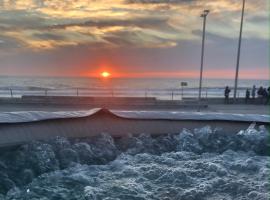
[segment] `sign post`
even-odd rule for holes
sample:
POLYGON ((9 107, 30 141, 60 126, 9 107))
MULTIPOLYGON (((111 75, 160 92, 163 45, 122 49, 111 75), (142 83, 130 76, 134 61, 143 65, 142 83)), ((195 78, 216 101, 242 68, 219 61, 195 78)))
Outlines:
POLYGON ((183 91, 183 87, 189 86, 188 85, 188 83, 186 82, 181 82, 181 98, 183 101, 183 95, 184 95, 183 91))

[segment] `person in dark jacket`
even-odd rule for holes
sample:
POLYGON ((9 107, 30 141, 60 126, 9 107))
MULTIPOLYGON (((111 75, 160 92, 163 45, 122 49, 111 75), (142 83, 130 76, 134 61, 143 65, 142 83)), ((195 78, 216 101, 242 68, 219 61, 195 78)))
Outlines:
POLYGON ((265 104, 269 104, 270 100, 270 87, 268 87, 267 90, 267 99, 265 104))
POLYGON ((245 100, 246 105, 247 104, 249 99, 250 99, 250 92, 248 88, 246 91, 245 100))
POLYGON ((267 102, 268 97, 268 93, 266 88, 263 88, 261 94, 261 102, 262 104, 266 104, 267 102))
POLYGON ((263 97, 263 87, 262 86, 258 89, 257 94, 260 99, 261 98, 263 97))
POLYGON ((268 97, 268 93, 266 89, 267 88, 263 88, 262 92, 262 96, 263 98, 267 98, 268 97))
POLYGON ((254 85, 253 84, 252 93, 251 95, 253 100, 255 99, 256 93, 256 86, 254 85))
POLYGON ((228 86, 226 86, 225 89, 224 93, 225 99, 225 104, 229 103, 229 95, 231 90, 230 90, 228 86))

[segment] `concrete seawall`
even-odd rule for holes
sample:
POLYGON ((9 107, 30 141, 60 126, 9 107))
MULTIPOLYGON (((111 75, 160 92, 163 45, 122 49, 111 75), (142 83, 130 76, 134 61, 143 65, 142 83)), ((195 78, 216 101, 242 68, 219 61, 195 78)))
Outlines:
MULTIPOLYGON (((221 118, 217 120, 213 120, 212 118, 199 119, 198 117, 194 119, 184 117, 182 118, 175 118, 172 116, 178 113, 172 113, 167 117, 162 117, 162 115, 154 117, 148 117, 151 116, 155 116, 154 113, 145 112, 137 117, 125 117, 124 115, 112 113, 110 110, 102 109, 88 116, 74 117, 73 116, 62 118, 43 118, 42 120, 30 121, 25 121, 21 120, 21 122, 8 123, 4 121, 0 124, 0 147, 10 146, 25 143, 34 140, 43 140, 53 138, 57 136, 62 136, 70 138, 88 137, 104 133, 108 133, 115 137, 124 136, 128 134, 137 134, 146 133, 154 135, 175 133, 179 133, 184 128, 190 129, 199 128, 209 125, 213 127, 217 127, 222 128, 223 131, 229 134, 234 134, 241 130, 248 128, 251 123, 255 121, 259 125, 264 125, 269 129, 269 120, 257 121, 253 118, 245 120, 240 120, 236 121, 231 119, 226 120, 221 118)), ((136 116, 136 113, 134 114, 130 116, 136 116)))

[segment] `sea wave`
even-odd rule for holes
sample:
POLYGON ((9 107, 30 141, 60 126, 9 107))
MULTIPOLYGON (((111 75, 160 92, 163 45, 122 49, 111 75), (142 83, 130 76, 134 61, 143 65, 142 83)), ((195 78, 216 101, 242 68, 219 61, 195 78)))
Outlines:
POLYGON ((7 200, 27 199, 31 200, 38 199, 78 200, 107 199, 134 199, 138 200, 142 199, 186 199, 190 200, 195 199, 269 199, 269 185, 268 176, 270 172, 268 131, 262 126, 257 130, 253 126, 238 133, 227 133, 207 126, 193 131, 185 129, 177 134, 154 136, 143 134, 136 136, 128 135, 121 138, 113 138, 108 134, 101 134, 97 137, 78 139, 71 139, 59 137, 48 141, 36 141, 10 149, 2 150, 0 154, 0 199, 7 200))

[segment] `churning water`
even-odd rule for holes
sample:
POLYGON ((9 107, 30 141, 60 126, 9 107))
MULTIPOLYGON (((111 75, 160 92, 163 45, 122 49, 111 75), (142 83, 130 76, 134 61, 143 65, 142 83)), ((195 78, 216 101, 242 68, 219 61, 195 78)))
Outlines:
POLYGON ((270 161, 268 151, 269 145, 268 141, 269 133, 261 126, 258 131, 252 128, 236 133, 225 133, 217 129, 213 130, 209 127, 192 130, 182 130, 180 134, 164 135, 155 137, 145 134, 114 139, 108 134, 102 134, 97 137, 71 140, 59 137, 49 141, 37 141, 11 149, 0 152, 0 200, 7 200, 100 200, 130 200, 179 199, 183 200, 206 199, 212 200, 217 199, 248 199, 252 200, 269 198, 269 187, 270 161))

